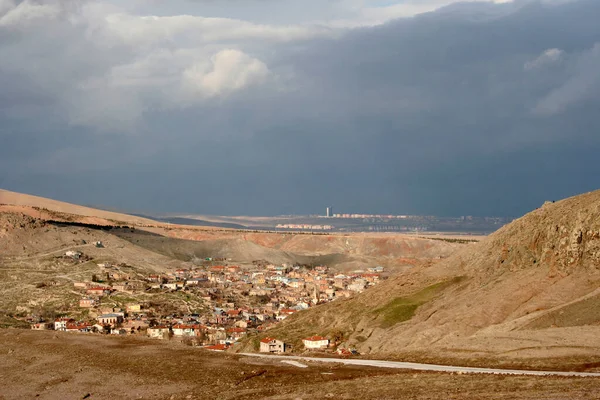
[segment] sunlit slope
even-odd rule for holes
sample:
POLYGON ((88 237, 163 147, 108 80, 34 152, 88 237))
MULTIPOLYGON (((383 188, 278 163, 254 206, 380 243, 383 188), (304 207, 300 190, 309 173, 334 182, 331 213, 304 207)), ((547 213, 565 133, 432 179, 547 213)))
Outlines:
POLYGON ((432 266, 421 266, 348 300, 340 300, 294 315, 267 335, 280 336, 297 344, 303 335, 316 334, 344 335, 344 344, 368 353, 392 354, 410 351, 446 351, 465 354, 503 354, 518 356, 568 355, 598 351, 600 347, 600 233, 600 190, 552 203, 548 203, 501 229, 480 243, 463 247, 453 255, 432 266))
POLYGON ((101 210, 68 203, 36 196, 8 191, 0 189, 0 204, 30 207, 62 213, 75 215, 79 216, 97 218, 112 221, 138 225, 156 224, 156 222, 149 219, 124 214, 101 210))

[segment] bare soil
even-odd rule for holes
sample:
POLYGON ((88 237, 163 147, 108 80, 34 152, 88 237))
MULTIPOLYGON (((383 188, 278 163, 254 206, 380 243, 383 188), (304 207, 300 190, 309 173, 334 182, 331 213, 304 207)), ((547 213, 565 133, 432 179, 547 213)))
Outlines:
POLYGON ((535 377, 456 374, 404 371, 311 363, 308 368, 298 368, 273 361, 249 359, 229 354, 209 352, 175 343, 139 338, 126 338, 10 329, 0 331, 0 380, 2 384, 0 399, 73 399, 94 398, 129 399, 315 399, 324 398, 347 399, 541 399, 600 399, 600 380, 593 378, 535 377))

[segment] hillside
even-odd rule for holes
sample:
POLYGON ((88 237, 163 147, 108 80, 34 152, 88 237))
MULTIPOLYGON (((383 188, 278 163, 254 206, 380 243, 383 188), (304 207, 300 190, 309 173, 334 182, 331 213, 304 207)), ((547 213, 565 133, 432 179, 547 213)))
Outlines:
POLYGON ((553 203, 549 203, 506 226, 479 243, 465 247, 448 258, 432 266, 421 266, 381 284, 376 290, 368 291, 348 300, 340 300, 292 316, 267 334, 287 340, 299 346, 301 337, 314 334, 328 334, 332 336, 344 336, 343 345, 357 348, 362 353, 395 356, 406 354, 470 357, 498 356, 507 357, 553 357, 600 354, 600 190, 553 203))
MULTIPOLYGON (((51 200, 14 194, 11 198, 3 197, 4 201, 27 202, 32 205, 0 205, 0 314, 22 317, 45 314, 69 314, 73 316, 85 316, 85 311, 76 307, 82 294, 74 289, 74 282, 87 282, 107 275, 106 264, 113 266, 134 285, 146 287, 146 277, 151 274, 172 272, 176 270, 211 266, 212 262, 204 262, 208 258, 216 258, 215 263, 222 263, 250 268, 267 263, 311 266, 326 265, 336 270, 363 268, 379 265, 392 266, 387 273, 391 274, 436 261, 464 245, 397 235, 351 236, 265 233, 194 227, 151 225, 135 226, 135 220, 127 220, 128 216, 102 214, 102 211, 55 203, 51 200), (64 256, 68 250, 82 252, 81 258, 77 260, 64 256), (88 216, 70 214, 65 211, 88 213, 88 216), (104 243, 100 248, 93 244, 98 241, 104 243), (102 218, 113 217, 119 220, 102 218), (132 223, 129 227, 122 225, 132 223)), ((131 301, 151 303, 163 310, 206 312, 207 306, 202 299, 181 292, 160 291, 159 293, 113 294, 106 298, 106 304, 119 308, 131 301)), ((22 326, 18 321, 0 318, 0 326, 22 326)))
MULTIPOLYGON (((121 272, 130 276, 131 282, 142 281, 149 274, 170 271, 180 268, 190 268, 192 264, 171 258, 134 245, 112 234, 114 228, 108 227, 96 228, 52 222, 34 218, 25 214, 0 212, 0 315, 5 316, 11 315, 24 316, 34 313, 38 314, 67 312, 77 305, 81 295, 73 290, 73 282, 90 281, 94 275, 102 277, 107 273, 100 265, 107 262, 118 266, 121 272), (78 251, 83 255, 77 260, 64 256, 66 251, 78 251), (93 244, 97 241, 102 242, 102 247, 98 248, 93 244)), ((118 294, 110 297, 111 304, 120 304, 126 301, 128 297, 118 294)), ((22 326, 16 320, 0 319, 0 326, 22 326)), ((171 301, 168 296, 155 296, 157 301, 171 301)))
MULTIPOLYGON (((22 214, 39 221, 59 221, 106 226, 127 225, 141 228, 132 233, 126 230, 112 232, 135 245, 179 260, 192 261, 197 258, 214 257, 228 258, 237 263, 250 263, 256 260, 264 260, 272 263, 325 264, 347 271, 382 265, 391 271, 400 272, 412 267, 431 263, 448 256, 465 245, 441 240, 434 240, 399 234, 335 234, 327 235, 300 233, 280 233, 237 230, 220 227, 176 225, 156 221, 141 217, 105 211, 0 189, 0 214, 22 214)), ((16 244, 20 240, 12 238, 16 244)))
POLYGON ((141 225, 156 224, 156 221, 145 218, 124 214, 101 210, 68 203, 36 196, 8 191, 0 189, 0 206, 5 205, 4 209, 0 209, 0 211, 16 211, 26 213, 32 216, 39 217, 44 217, 48 219, 54 218, 61 220, 72 215, 85 218, 78 218, 79 222, 89 223, 93 223, 101 225, 106 225, 118 223, 122 224, 141 225), (5 206, 18 206, 16 207, 7 207, 5 206))
MULTIPOLYGON (((165 237, 203 243, 206 248, 216 251, 215 255, 240 260, 252 260, 263 259, 278 263, 285 262, 296 262, 302 264, 322 263, 347 271, 381 265, 392 271, 401 272, 415 266, 433 263, 452 254, 458 249, 471 245, 399 234, 362 233, 340 234, 279 233, 220 230, 202 230, 181 226, 176 228, 147 228, 146 231, 165 237)), ((148 248, 159 248, 156 237, 144 246, 148 248)), ((147 237, 140 240, 139 245, 148 241, 147 237)))

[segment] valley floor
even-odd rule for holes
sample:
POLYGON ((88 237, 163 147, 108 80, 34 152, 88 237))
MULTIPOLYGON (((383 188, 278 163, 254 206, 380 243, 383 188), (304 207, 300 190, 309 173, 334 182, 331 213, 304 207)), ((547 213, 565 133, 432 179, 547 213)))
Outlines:
POLYGON ((254 359, 225 353, 213 353, 175 343, 142 338, 71 334, 67 333, 6 329, 0 331, 0 399, 59 398, 70 399, 93 398, 194 399, 307 399, 324 398, 347 399, 490 399, 593 399, 600 398, 600 378, 453 374, 440 372, 423 372, 308 362, 308 368, 300 368, 273 360, 254 359))

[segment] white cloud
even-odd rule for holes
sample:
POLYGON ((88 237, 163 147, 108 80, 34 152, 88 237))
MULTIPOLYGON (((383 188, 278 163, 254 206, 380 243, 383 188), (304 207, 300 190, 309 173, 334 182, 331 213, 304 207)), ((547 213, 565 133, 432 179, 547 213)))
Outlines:
POLYGON ((11 10, 16 7, 16 4, 14 0, 0 0, 0 16, 2 16, 9 12, 11 10))
POLYGON ((259 40, 277 42, 308 39, 320 36, 331 36, 335 33, 329 28, 313 25, 293 25, 285 26, 256 24, 240 20, 224 18, 207 18, 189 15, 183 15, 163 17, 155 16, 137 16, 125 14, 111 14, 106 16, 106 36, 111 35, 128 44, 135 45, 173 44, 177 43, 184 46, 195 46, 208 43, 227 43, 254 40, 259 40))
POLYGON ((560 61, 563 57, 564 53, 561 49, 556 48, 552 48, 545 51, 539 56, 534 60, 525 63, 524 68, 526 70, 533 70, 547 66, 555 63, 560 61))
POLYGON ((187 86, 194 92, 206 97, 212 97, 222 95, 226 95, 232 92, 254 85, 262 83, 266 80, 270 73, 268 68, 263 62, 244 53, 238 50, 231 49, 227 49, 219 52, 212 57, 209 63, 201 62, 195 64, 185 70, 183 76, 183 83, 187 86))
POLYGON ((12 1, 4 1, 0 3, 0 27, 18 27, 23 28, 27 26, 29 22, 39 19, 52 19, 57 17, 61 12, 59 5, 55 4, 38 4, 28 0, 26 0, 18 4, 12 1))
POLYGON ((594 47, 577 57, 574 61, 574 71, 571 77, 541 100, 534 109, 534 114, 545 116, 557 114, 576 104, 588 99, 592 96, 596 96, 600 87, 600 43, 597 43, 594 47))

